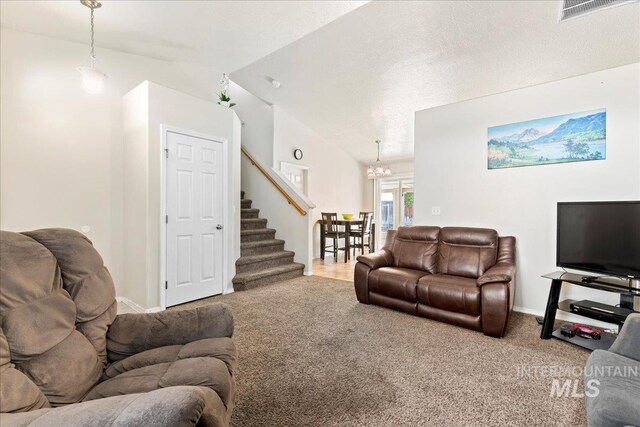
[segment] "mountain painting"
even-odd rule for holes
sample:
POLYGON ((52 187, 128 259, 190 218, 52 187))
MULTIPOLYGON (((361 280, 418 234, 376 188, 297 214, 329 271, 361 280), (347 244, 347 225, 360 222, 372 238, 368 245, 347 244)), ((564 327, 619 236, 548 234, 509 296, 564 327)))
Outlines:
POLYGON ((602 160, 606 158, 606 109, 569 114, 492 127, 488 128, 488 168, 493 169, 594 160, 602 160))

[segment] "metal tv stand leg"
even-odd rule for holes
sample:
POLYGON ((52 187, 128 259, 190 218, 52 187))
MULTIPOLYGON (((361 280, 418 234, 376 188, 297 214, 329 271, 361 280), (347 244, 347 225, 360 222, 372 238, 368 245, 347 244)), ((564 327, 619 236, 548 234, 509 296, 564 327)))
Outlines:
POLYGON ((558 307, 559 300, 562 284, 562 280, 554 279, 552 282, 547 303, 541 334, 541 339, 550 339, 553 332, 556 314, 558 307))

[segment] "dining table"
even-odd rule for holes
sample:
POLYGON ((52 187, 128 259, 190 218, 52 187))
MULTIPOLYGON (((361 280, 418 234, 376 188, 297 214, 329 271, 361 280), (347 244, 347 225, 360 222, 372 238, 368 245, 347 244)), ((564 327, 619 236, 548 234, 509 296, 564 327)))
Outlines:
MULTIPOLYGON (((353 231, 351 227, 362 227, 364 223, 364 219, 356 218, 347 219, 339 218, 333 222, 339 227, 344 227, 344 231, 340 230, 345 234, 345 244, 344 248, 345 254, 345 264, 350 258, 350 250, 351 246, 350 241, 350 233, 353 231)), ((320 226, 320 236, 321 240, 320 244, 321 258, 324 259, 325 255, 325 248, 326 244, 325 231, 326 222, 321 219, 318 222, 320 226)), ((369 251, 370 253, 375 251, 375 222, 374 220, 369 241, 369 251)))

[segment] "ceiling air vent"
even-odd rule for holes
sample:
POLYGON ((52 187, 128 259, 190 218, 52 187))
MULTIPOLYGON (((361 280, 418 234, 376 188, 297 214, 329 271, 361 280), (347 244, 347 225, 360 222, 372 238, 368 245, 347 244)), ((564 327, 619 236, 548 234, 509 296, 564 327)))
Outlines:
POLYGON ((638 2, 638 0, 562 0, 561 5, 560 22, 606 9, 626 4, 638 2))

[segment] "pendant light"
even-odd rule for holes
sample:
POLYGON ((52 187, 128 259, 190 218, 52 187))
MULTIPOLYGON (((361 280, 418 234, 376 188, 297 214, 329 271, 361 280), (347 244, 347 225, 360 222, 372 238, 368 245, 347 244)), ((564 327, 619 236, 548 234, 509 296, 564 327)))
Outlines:
POLYGON ((381 141, 379 140, 374 141, 377 145, 377 158, 375 164, 368 166, 367 171, 367 177, 370 179, 374 179, 379 177, 391 175, 391 169, 387 166, 383 166, 380 160, 380 145, 381 141))
POLYGON ((104 87, 104 82, 107 77, 106 74, 95 68, 96 59, 94 45, 94 10, 101 7, 102 5, 98 0, 80 0, 80 2, 91 10, 90 20, 91 28, 91 50, 89 60, 89 66, 83 66, 76 68, 82 77, 82 86, 86 93, 93 94, 101 93, 104 87))

